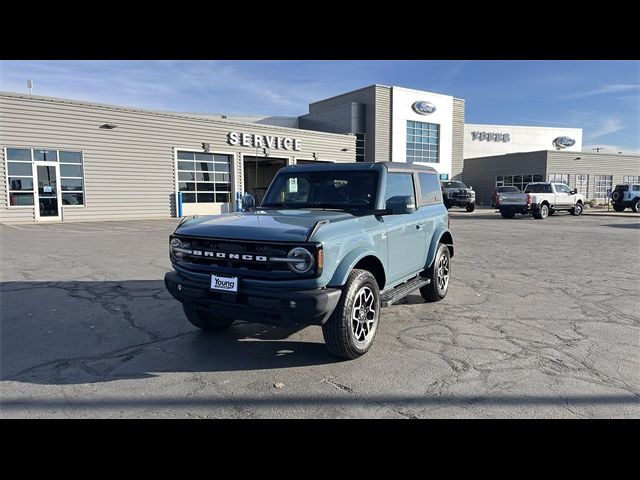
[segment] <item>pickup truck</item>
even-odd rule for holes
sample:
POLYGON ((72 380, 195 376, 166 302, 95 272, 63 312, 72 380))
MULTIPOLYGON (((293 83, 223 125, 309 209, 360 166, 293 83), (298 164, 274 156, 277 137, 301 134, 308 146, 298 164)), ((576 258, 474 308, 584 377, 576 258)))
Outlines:
POLYGON ((443 201, 447 209, 448 209, 454 206, 464 207, 467 212, 473 212, 475 209, 475 193, 471 187, 467 187, 462 181, 441 181, 443 196, 443 201))
POLYGON ((267 191, 261 205, 244 212, 185 218, 170 237, 170 258, 174 270, 165 274, 165 285, 173 297, 182 303, 185 316, 194 326, 211 331, 223 330, 237 320, 276 325, 320 325, 329 351, 344 358, 353 359, 366 353, 372 345, 378 326, 381 307, 388 306, 417 289, 426 301, 440 301, 446 296, 450 283, 453 239, 437 173, 433 168, 389 162, 329 164, 290 166, 278 171, 267 191))
POLYGON ((498 207, 503 218, 513 218, 517 212, 524 215, 531 213, 535 219, 543 219, 557 211, 563 210, 568 211, 573 215, 579 215, 582 213, 584 204, 586 200, 585 196, 577 193, 577 190, 573 190, 564 183, 537 182, 526 185, 523 193, 502 193, 499 198, 498 207))

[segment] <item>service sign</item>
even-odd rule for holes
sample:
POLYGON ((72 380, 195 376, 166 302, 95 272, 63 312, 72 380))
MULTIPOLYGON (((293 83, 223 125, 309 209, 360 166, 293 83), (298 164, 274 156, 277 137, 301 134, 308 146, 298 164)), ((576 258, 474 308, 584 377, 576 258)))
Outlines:
POLYGON ((240 145, 244 147, 261 148, 300 151, 301 149, 301 144, 299 139, 284 137, 249 133, 229 132, 227 135, 227 143, 233 146, 240 145))

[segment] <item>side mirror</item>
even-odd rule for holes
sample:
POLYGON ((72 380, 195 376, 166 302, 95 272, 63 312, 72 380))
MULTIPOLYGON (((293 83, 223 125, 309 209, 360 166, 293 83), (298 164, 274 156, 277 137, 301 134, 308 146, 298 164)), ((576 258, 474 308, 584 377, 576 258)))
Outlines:
POLYGON ((414 197, 410 196, 395 196, 388 199, 386 203, 386 208, 390 211, 392 215, 405 214, 411 214, 416 210, 414 197))
POLYGON ((242 210, 246 212, 250 212, 255 210, 256 208, 256 201, 254 196, 248 193, 245 193, 242 198, 242 210))
POLYGON ((577 188, 575 188, 572 192, 573 194, 577 194, 578 192, 577 188))

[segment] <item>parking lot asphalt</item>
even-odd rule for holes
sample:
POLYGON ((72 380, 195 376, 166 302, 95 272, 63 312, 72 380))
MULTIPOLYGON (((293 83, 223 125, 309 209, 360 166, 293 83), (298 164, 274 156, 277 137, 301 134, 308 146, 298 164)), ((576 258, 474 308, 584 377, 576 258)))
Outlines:
POLYGON ((165 290, 162 277, 169 268, 168 237, 178 221, 158 220, 5 226, 0 224, 1 275, 0 280, 0 414, 1 418, 86 417, 326 418, 330 417, 447 418, 640 418, 640 222, 637 218, 557 215, 541 221, 522 216, 508 221, 492 211, 465 212, 452 209, 451 224, 455 244, 450 291, 444 302, 426 304, 418 294, 384 310, 375 343, 369 353, 354 361, 342 361, 327 353, 319 326, 294 330, 237 322, 226 332, 215 334, 202 333, 188 323, 178 303, 165 290))

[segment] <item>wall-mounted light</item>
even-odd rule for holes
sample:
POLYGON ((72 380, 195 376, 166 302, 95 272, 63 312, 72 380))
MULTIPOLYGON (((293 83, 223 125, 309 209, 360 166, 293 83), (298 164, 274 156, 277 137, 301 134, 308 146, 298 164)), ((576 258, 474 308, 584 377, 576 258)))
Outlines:
POLYGON ((316 152, 312 152, 312 156, 314 160, 317 160, 318 158, 318 154, 317 156, 316 152))
POLYGON ((209 152, 211 148, 211 144, 209 143, 202 143, 202 148, 205 152, 209 152))
POLYGON ((98 128, 103 129, 113 129, 117 127, 117 125, 108 123, 105 123, 98 128))
POLYGON ((348 151, 350 150, 346 147, 345 147, 340 150, 344 152, 348 151))
POLYGON ((579 156, 575 158, 576 161, 581 159, 581 156, 580 158, 579 156))
POLYGON ((270 152, 268 148, 264 147, 266 148, 263 148, 263 153, 265 157, 269 157, 270 156, 270 152))

